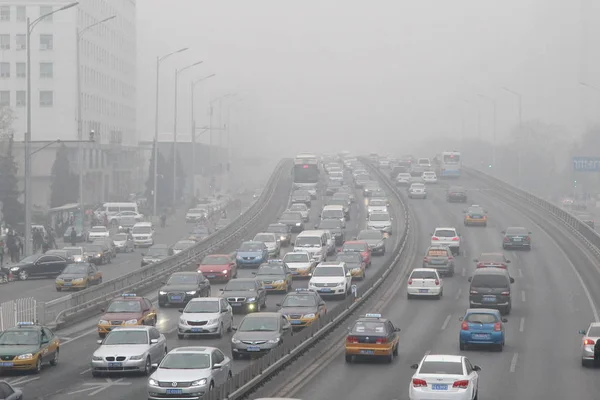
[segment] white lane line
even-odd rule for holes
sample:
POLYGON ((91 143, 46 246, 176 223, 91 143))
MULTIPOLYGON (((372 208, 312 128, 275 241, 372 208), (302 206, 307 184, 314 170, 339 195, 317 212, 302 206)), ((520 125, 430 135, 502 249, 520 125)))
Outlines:
POLYGON ((451 317, 451 315, 448 315, 445 320, 443 324, 442 325, 441 330, 445 330, 447 327, 450 321, 451 317))
POLYGON ((462 288, 459 288, 456 296, 455 297, 456 301, 457 300, 461 297, 462 292, 462 288))
POLYGON ((81 374, 79 375, 83 375, 91 371, 91 368, 89 368, 85 370, 79 373, 81 374))
POLYGON ((523 317, 521 317, 520 322, 519 331, 522 332, 524 331, 525 318, 523 317))
POLYGON ((466 270, 464 267, 461 271, 461 274, 464 278, 466 275, 466 270))
POLYGON ((521 292, 521 298, 522 302, 526 302, 526 297, 525 292, 523 289, 521 292))
POLYGON ((61 345, 65 345, 66 344, 82 338, 89 335, 94 333, 97 332, 97 328, 94 328, 79 335, 69 339, 63 342, 61 342, 61 345))
POLYGON ((516 251, 513 251, 512 254, 515 259, 518 259, 518 255, 516 251))
POLYGON ((511 361, 510 368, 510 372, 515 372, 517 362, 518 358, 518 353, 514 353, 514 354, 511 361))
POLYGON ((524 275, 522 269, 518 269, 519 278, 523 278, 524 275))
POLYGON ((34 381, 40 379, 40 377, 29 377, 31 378, 23 377, 19 377, 8 381, 11 385, 15 386, 19 386, 26 383, 34 381))

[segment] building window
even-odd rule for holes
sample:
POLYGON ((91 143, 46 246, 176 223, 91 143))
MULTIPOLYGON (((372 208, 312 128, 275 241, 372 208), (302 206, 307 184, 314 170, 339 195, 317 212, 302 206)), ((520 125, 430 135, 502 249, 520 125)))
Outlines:
POLYGON ((16 106, 18 107, 22 107, 26 106, 26 91, 22 91, 22 90, 16 92, 16 106))
POLYGON ((17 62, 16 65, 16 76, 19 78, 25 78, 26 76, 26 63, 22 62, 17 62))
POLYGON ((10 48, 10 35, 8 34, 0 34, 0 49, 5 50, 9 50, 10 48))
POLYGON ((25 50, 26 48, 26 35, 24 34, 17 34, 16 37, 16 49, 19 50, 25 50))
MULTIPOLYGON (((49 14, 53 12, 53 7, 51 6, 40 6, 40 17, 44 15, 49 14)), ((53 20, 53 15, 48 15, 42 20, 45 22, 52 22, 53 20)))
POLYGON ((40 37, 40 50, 52 50, 53 48, 53 35, 51 34, 41 34, 40 37))
POLYGON ((41 62, 40 65, 40 78, 52 78, 53 76, 53 63, 51 62, 41 62))
POLYGON ((24 6, 18 6, 17 5, 16 10, 17 21, 23 22, 26 21, 26 7, 24 6))
POLYGON ((8 91, 0 91, 0 107, 10 107, 10 92, 8 91))
POLYGON ((52 107, 53 105, 53 92, 51 91, 40 91, 40 107, 52 107))
POLYGON ((10 63, 6 62, 0 62, 0 77, 5 78, 9 78, 10 76, 10 63))
POLYGON ((1 6, 0 9, 0 21, 10 21, 10 6, 1 6))

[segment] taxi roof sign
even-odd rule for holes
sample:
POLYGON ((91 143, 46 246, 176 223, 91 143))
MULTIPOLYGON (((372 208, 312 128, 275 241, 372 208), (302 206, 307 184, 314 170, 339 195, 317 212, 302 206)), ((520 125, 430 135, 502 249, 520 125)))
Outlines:
POLYGON ((31 326, 35 325, 35 323, 31 321, 28 321, 24 322, 19 322, 18 321, 17 326, 31 326))
POLYGON ((270 259, 269 258, 268 263, 281 263, 284 261, 281 259, 270 259))
POLYGON ((126 293, 122 294, 122 297, 137 297, 137 295, 135 294, 126 293))
POLYGON ((296 292, 299 293, 307 293, 311 292, 311 290, 307 288, 296 288, 296 292))
POLYGON ((373 313, 368 313, 364 316, 367 318, 381 318, 382 316, 381 314, 373 313))

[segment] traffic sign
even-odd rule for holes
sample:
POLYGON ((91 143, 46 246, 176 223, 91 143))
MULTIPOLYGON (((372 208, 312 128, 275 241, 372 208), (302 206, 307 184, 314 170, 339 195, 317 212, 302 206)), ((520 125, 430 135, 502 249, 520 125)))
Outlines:
POLYGON ((600 172, 600 157, 586 157, 576 156, 571 158, 572 160, 574 171, 579 172, 600 172))

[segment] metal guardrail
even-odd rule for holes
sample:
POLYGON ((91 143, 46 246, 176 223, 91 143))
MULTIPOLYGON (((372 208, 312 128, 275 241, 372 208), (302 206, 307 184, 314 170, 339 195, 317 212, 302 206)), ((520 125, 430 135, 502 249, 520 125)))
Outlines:
POLYGON ((22 298, 13 300, 0 303, 0 332, 14 327, 20 322, 35 322, 37 319, 37 314, 38 304, 35 298, 22 298))
POLYGON ((394 212, 402 211, 404 215, 405 228, 402 233, 399 241, 393 250, 395 257, 391 260, 386 268, 382 268, 366 282, 364 286, 369 288, 357 299, 351 296, 346 299, 314 323, 294 335, 280 346, 274 349, 239 372, 224 384, 217 387, 207 393, 203 399, 208 400, 241 400, 252 394, 255 389, 282 370, 286 366, 336 328, 350 315, 367 300, 384 281, 387 276, 393 271, 403 254, 410 232, 409 212, 406 204, 389 179, 377 169, 369 164, 367 160, 362 160, 373 173, 379 176, 380 182, 387 187, 389 193, 395 196, 402 209, 394 212))
POLYGON ((160 286, 165 277, 174 272, 183 270, 189 267, 195 268, 197 260, 220 249, 234 240, 240 240, 247 229, 255 223, 272 204, 276 193, 281 190, 281 186, 289 183, 288 174, 283 172, 291 168, 290 159, 285 159, 279 162, 260 196, 250 207, 227 226, 217 231, 199 244, 165 260, 136 270, 117 279, 111 280, 61 299, 46 303, 40 323, 55 325, 56 330, 78 321, 82 317, 88 316, 92 313, 97 312, 111 299, 123 292, 143 292, 160 286))

